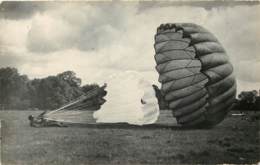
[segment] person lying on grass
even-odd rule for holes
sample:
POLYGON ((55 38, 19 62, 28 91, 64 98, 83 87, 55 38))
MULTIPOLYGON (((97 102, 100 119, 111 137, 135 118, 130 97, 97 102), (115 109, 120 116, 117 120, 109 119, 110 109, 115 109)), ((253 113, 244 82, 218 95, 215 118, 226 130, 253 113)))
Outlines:
POLYGON ((34 117, 33 115, 28 116, 29 122, 30 120, 30 126, 33 127, 52 127, 50 126, 59 127, 68 127, 63 123, 58 121, 54 121, 48 120, 43 117, 46 112, 45 110, 44 112, 39 115, 38 117, 34 117))

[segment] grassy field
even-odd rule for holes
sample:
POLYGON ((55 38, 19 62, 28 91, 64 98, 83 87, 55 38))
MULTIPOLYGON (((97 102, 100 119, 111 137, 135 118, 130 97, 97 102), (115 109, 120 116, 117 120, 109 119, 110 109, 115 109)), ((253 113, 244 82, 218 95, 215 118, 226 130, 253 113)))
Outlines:
POLYGON ((171 123, 170 126, 159 125, 142 127, 136 127, 124 125, 93 126, 75 126, 63 128, 52 127, 44 128, 34 128, 30 127, 27 119, 28 114, 36 114, 40 112, 24 111, 0 111, 0 119, 4 120, 2 127, 2 163, 5 165, 22 164, 27 165, 46 164, 50 165, 55 164, 66 164, 70 165, 83 164, 167 164, 194 163, 256 163, 260 161, 259 148, 260 139, 259 126, 259 120, 253 120, 250 114, 242 117, 229 115, 221 124, 212 129, 183 129, 176 124, 169 112, 162 112, 160 123, 171 123))

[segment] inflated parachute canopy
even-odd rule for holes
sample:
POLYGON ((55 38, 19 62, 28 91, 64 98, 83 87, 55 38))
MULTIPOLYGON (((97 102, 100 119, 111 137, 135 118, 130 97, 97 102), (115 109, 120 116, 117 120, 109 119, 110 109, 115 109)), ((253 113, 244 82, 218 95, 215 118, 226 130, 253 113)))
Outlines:
POLYGON ((156 54, 155 59, 157 64, 156 69, 159 74, 159 81, 162 85, 161 89, 164 98, 168 103, 170 109, 171 109, 179 124, 187 126, 194 126, 211 127, 221 122, 224 118, 235 100, 236 92, 236 82, 233 72, 233 68, 224 49, 213 34, 212 34, 204 28, 198 25, 190 23, 177 23, 175 24, 163 24, 158 27, 154 46, 156 54))

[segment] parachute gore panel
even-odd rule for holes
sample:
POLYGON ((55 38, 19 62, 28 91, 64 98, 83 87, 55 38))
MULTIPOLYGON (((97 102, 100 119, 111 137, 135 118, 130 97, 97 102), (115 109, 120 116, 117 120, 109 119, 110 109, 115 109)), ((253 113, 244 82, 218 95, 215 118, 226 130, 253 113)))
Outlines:
POLYGON ((216 125, 222 121, 235 100, 236 90, 236 82, 233 72, 233 68, 224 49, 215 36, 199 25, 188 23, 178 23, 174 24, 163 24, 158 27, 154 46, 156 54, 155 53, 156 69, 159 74, 159 81, 162 85, 161 90, 164 95, 164 99, 168 102, 170 108, 179 123, 185 126, 201 126, 208 127, 216 125))

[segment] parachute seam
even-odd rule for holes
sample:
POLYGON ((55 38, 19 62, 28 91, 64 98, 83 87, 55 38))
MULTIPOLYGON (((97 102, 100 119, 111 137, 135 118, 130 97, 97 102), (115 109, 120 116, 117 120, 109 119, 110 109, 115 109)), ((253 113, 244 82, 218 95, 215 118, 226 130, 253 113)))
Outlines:
MULTIPOLYGON (((220 81, 224 81, 228 79, 229 78, 231 78, 229 77, 233 74, 232 73, 223 79, 208 86, 210 87, 214 86, 218 83, 220 83, 220 81)), ((232 85, 236 82, 234 81, 233 81, 232 85)))
POLYGON ((202 108, 198 108, 197 110, 190 113, 188 115, 193 115, 193 117, 187 117, 187 115, 182 116, 179 117, 179 120, 183 120, 179 122, 182 122, 183 124, 186 123, 191 122, 199 118, 201 114, 203 114, 208 110, 204 107, 200 107, 202 108), (188 118, 193 118, 191 119, 188 118))
MULTIPOLYGON (((206 96, 208 93, 203 94, 200 98, 195 98, 197 99, 193 100, 193 102, 197 101, 206 96)), ((182 101, 178 104, 177 104, 175 108, 176 108, 176 109, 181 107, 177 106, 182 103, 182 101)), ((184 97, 176 100, 173 101, 184 100, 184 97)), ((196 94, 200 92, 198 91, 202 91, 200 90, 199 90, 195 92, 196 94)), ((187 97, 186 95, 185 97, 187 97)), ((194 93, 194 95, 195 95, 195 94, 194 93)), ((185 107, 185 106, 184 105, 184 107, 185 107)))
MULTIPOLYGON (((175 61, 184 60, 190 60, 190 58, 185 58, 181 59, 174 59, 175 61)), ((171 61, 173 59, 169 59, 169 60, 159 63, 157 63, 158 65, 171 61)))
MULTIPOLYGON (((166 34, 173 33, 173 32, 172 32, 168 31, 170 32, 166 32, 162 33, 162 32, 156 34, 155 36, 166 34)), ((183 34, 177 31, 175 31, 175 33, 178 33, 183 34)))
POLYGON ((181 49, 172 49, 160 51, 156 52, 157 53, 162 53, 170 51, 179 50, 183 50, 193 52, 195 53, 196 51, 187 50, 187 48, 190 48, 188 47, 181 49))
POLYGON ((175 110, 175 114, 177 112, 181 112, 181 111, 185 113, 178 115, 180 114, 177 115, 178 117, 188 115, 197 110, 198 109, 199 109, 207 105, 207 96, 206 98, 207 95, 204 96, 199 99, 202 100, 200 99, 205 99, 205 100, 202 104, 198 106, 198 108, 194 110, 195 109, 190 108, 192 109, 189 111, 185 111, 187 112, 183 111, 183 109, 193 107, 196 102, 193 104, 188 105, 181 108, 175 110))
MULTIPOLYGON (((186 55, 188 55, 191 58, 175 59, 175 60, 196 59, 194 57, 193 58, 191 54, 189 54, 191 51, 188 50, 187 51, 184 51, 186 55), (189 52, 189 53, 188 52, 189 52)), ((167 57, 167 56, 166 57, 163 57, 167 59, 167 61, 165 61, 158 64, 161 64, 165 62, 168 62, 172 60, 170 57, 167 57)), ((164 51, 164 52, 159 53, 158 55, 157 54, 154 57, 156 61, 156 57, 158 57, 159 54, 161 54, 164 55, 165 52, 167 52, 167 51, 164 51)))
MULTIPOLYGON (((221 90, 221 86, 217 86, 219 87, 215 90, 219 92, 223 90, 228 90, 225 88, 221 90)), ((233 86, 235 82, 233 81, 231 85, 228 87, 232 87, 233 86)), ((221 94, 217 93, 219 95, 215 95, 215 97, 219 96, 221 94)))
MULTIPOLYGON (((194 80, 195 78, 196 77, 202 73, 199 73, 194 75, 194 80)), ((207 79, 206 77, 205 79, 203 79, 199 81, 195 82, 198 83, 207 79)), ((172 85, 166 90, 172 90, 172 88, 170 88, 174 85, 172 85)), ((184 87, 182 87, 184 88, 188 87, 186 86, 184 87)), ((182 78, 180 79, 184 79, 186 78, 182 78)), ((193 81, 192 80, 192 82, 193 82, 193 81)), ((181 88, 181 89, 182 89, 182 88, 181 88)))
MULTIPOLYGON (((181 90, 187 88, 189 86, 186 86, 177 90, 174 90, 171 88, 167 90, 170 90, 176 91, 181 90)), ((202 80, 197 82, 193 85, 196 85, 202 82, 203 81, 207 80, 205 79, 202 80)), ((183 98, 182 96, 181 98, 183 98)), ((172 87, 172 86, 171 85, 171 87, 172 87)), ((196 92, 197 92, 197 91, 196 90, 196 92)), ((194 93, 195 93, 195 92, 194 91, 194 93)))
MULTIPOLYGON (((224 108, 225 107, 230 107, 233 105, 228 105, 227 103, 231 102, 232 104, 233 98, 227 98, 229 99, 225 99, 223 103, 225 104, 222 104, 224 108)), ((218 107, 214 108, 216 107, 212 108, 212 111, 209 112, 209 114, 216 114, 220 111, 218 109, 220 108, 218 107)), ((234 90, 229 96, 233 95, 235 92, 234 90)))
POLYGON ((165 34, 174 33, 177 31, 168 31, 164 32, 160 32, 156 34, 162 35, 165 34))
POLYGON ((193 82, 194 81, 196 76, 194 76, 191 82, 192 84, 193 82))
POLYGON ((200 55, 201 56, 205 56, 209 54, 216 53, 226 53, 223 51, 219 51, 211 52, 213 51, 209 51, 205 52, 201 52, 200 55))
MULTIPOLYGON (((201 81, 199 82, 194 85, 195 89, 199 89, 193 92, 194 93, 195 93, 202 89, 204 89, 197 86, 195 86, 202 82, 203 81, 201 81)), ((176 91, 174 92, 181 90, 186 89, 184 88, 188 88, 189 87, 185 87, 177 90, 170 91, 172 92, 176 91)), ((185 96, 178 98, 178 99, 186 97, 187 96, 189 95, 185 95, 185 96)), ((166 95, 169 93, 170 93, 169 91, 166 95)), ((176 99, 176 100, 177 100, 177 99, 176 99)))
POLYGON ((188 43, 190 43, 190 41, 187 41, 179 39, 168 39, 170 40, 161 41, 157 41, 155 45, 166 42, 171 41, 178 41, 188 43))
MULTIPOLYGON (((234 91, 235 92, 234 85, 232 85, 232 87, 227 91, 227 93, 223 94, 222 95, 225 95, 225 97, 224 98, 225 98, 232 95, 234 91), (229 92, 230 92, 230 93, 229 92), (226 94, 226 95, 225 94, 226 94)), ((214 100, 215 98, 217 98, 221 96, 221 94, 214 97, 214 99, 211 100, 211 101, 214 100)), ((212 105, 215 105, 215 104, 212 104, 212 105)), ((226 99, 223 99, 226 100, 226 99)))
MULTIPOLYGON (((220 77, 222 77, 224 79, 231 75, 233 70, 232 68, 231 74, 230 72, 228 75, 227 75, 223 77, 224 76, 222 76, 217 72, 210 70, 208 70, 214 73, 220 77)), ((218 80, 218 81, 211 83, 213 84, 217 83, 222 80, 218 80)), ((209 86, 212 84, 208 85, 209 86)))
MULTIPOLYGON (((231 65, 229 63, 225 62, 225 63, 217 65, 213 67, 207 68, 209 70, 215 69, 222 66, 223 65, 227 65, 225 64, 231 65)), ((233 72, 233 67, 232 70, 233 72)))
MULTIPOLYGON (((201 56, 205 57, 203 56, 209 56, 213 54, 222 54, 226 52, 210 52, 212 53, 208 53, 200 55, 201 56)), ((223 56, 223 57, 228 58, 227 56, 223 56)), ((217 56, 221 56, 223 55, 219 55, 217 56)))
MULTIPOLYGON (((199 68, 199 66, 193 66, 193 67, 182 67, 182 68, 171 69, 173 70, 166 71, 162 73, 167 73, 172 71, 181 70, 181 69, 186 69, 192 73, 195 73, 189 70, 191 68, 199 68)), ((196 73, 196 72, 195 72, 196 73)))
POLYGON ((189 66, 192 62, 193 60, 192 58, 186 65, 185 67, 189 66))
POLYGON ((217 42, 218 41, 217 38, 210 34, 207 33, 209 32, 195 32, 197 33, 192 33, 193 35, 192 37, 191 35, 191 37, 193 41, 193 44, 199 43, 202 42, 206 42, 213 41, 217 42), (206 38, 203 39, 205 40, 200 39, 196 38, 198 39, 194 39, 194 35, 195 34, 200 35, 200 34, 204 35, 202 34, 206 34, 206 38), (209 40, 212 39, 214 40, 209 40), (196 41, 193 40, 198 40, 196 41), (210 38, 207 38, 208 37, 210 38))
MULTIPOLYGON (((168 90, 171 89, 172 86, 176 84, 174 83, 178 82, 175 80, 171 80, 174 81, 168 90)), ((164 91, 165 93, 165 90, 164 91)))
POLYGON ((207 66, 203 67, 203 70, 206 70, 207 68, 207 70, 218 67, 222 65, 228 64, 226 61, 225 63, 217 64, 211 67, 207 66))
POLYGON ((198 72, 191 70, 192 67, 187 67, 187 71, 188 71, 194 74, 198 72))
MULTIPOLYGON (((158 50, 159 52, 168 45, 166 44, 164 45, 158 50)), ((189 46, 186 47, 179 50, 184 50, 188 48, 189 46)), ((178 50, 179 48, 178 49, 174 49, 174 50, 178 50)), ((186 43, 188 42, 184 42, 182 43, 186 43)), ((156 43, 154 46, 155 48, 156 43)), ((188 44, 190 44, 189 42, 188 44)), ((164 52, 164 51, 163 50, 163 52, 164 52)))
MULTIPOLYGON (((190 77, 201 73, 195 73, 197 74, 186 76, 182 77, 182 79, 185 78, 190 77)), ((173 79, 171 80, 168 81, 177 80, 179 79, 177 79, 173 79)), ((165 83, 168 82, 167 80, 165 83)))
MULTIPOLYGON (((193 59, 188 59, 190 60, 189 63, 188 62, 184 68, 192 68, 196 66, 188 67, 186 67, 192 63, 193 59)), ((164 69, 168 66, 170 62, 163 62, 168 64, 164 64, 166 65, 162 68, 164 69)), ((181 69, 179 68, 175 69, 171 70, 171 71, 181 69)), ((163 64, 158 64, 158 66, 161 65, 163 64)), ((187 60, 182 60, 185 61, 189 61, 187 60)), ((167 72, 166 70, 165 74, 167 72)))
MULTIPOLYGON (((189 96, 190 95, 185 95, 182 97, 180 97, 175 100, 182 99, 185 97, 189 96)), ((198 92, 204 88, 201 88, 193 92, 194 93, 198 92)), ((172 101, 174 99, 169 99, 166 101, 172 101)), ((165 95, 165 97, 166 97, 166 96, 165 95)))

